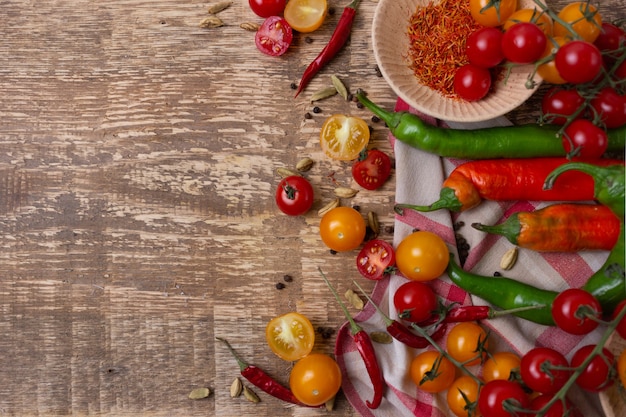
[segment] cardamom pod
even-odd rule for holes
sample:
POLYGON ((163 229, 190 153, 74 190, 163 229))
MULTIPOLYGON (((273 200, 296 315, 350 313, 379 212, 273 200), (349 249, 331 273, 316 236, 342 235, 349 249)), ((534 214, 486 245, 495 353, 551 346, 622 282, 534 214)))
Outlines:
POLYGON ((345 187, 337 187, 339 188, 335 188, 334 192, 337 197, 344 198, 351 198, 355 196, 358 192, 358 190, 355 190, 351 188, 345 187))
POLYGON ((224 25, 223 21, 219 18, 216 16, 212 15, 207 17, 200 22, 199 26, 203 28, 215 28, 220 27, 224 25))
POLYGON ((336 396, 333 396, 332 398, 325 402, 325 407, 327 411, 333 411, 334 409, 336 396))
POLYGON ((206 398, 210 395, 210 389, 208 388, 197 388, 192 390, 188 396, 189 399, 196 400, 206 398))
POLYGON ((253 403, 259 403, 260 399, 256 393, 246 386, 244 386, 243 389, 243 393, 245 398, 249 401, 253 403))
POLYGON ((368 222, 368 224, 375 236, 378 236, 380 232, 380 228, 377 216, 375 212, 374 212, 369 211, 367 216, 368 222))
POLYGON ((333 96, 337 94, 338 92, 336 88, 334 87, 327 87, 313 94, 310 99, 310 102, 313 102, 325 99, 333 96))
POLYGON ((364 307, 364 302, 353 290, 349 289, 345 292, 344 296, 348 302, 349 301, 352 305, 352 306, 358 310, 362 310, 364 307))
POLYGON ((230 388, 230 394, 231 398, 235 398, 241 395, 241 394, 243 390, 243 385, 240 379, 238 377, 236 378, 235 378, 230 388))
POLYGON ((208 7, 208 13, 211 14, 216 14, 226 9, 232 5, 232 1, 224 1, 217 3, 213 4, 208 7))
POLYGON ((377 343, 384 344, 391 344, 393 341, 392 337, 386 332, 382 331, 374 331, 369 334, 371 340, 377 343))
POLYGON ((331 75, 331 81, 338 94, 344 98, 346 101, 348 98, 348 91, 346 87, 342 81, 336 76, 335 75, 331 75))
POLYGON ((252 22, 244 22, 239 25, 240 27, 241 28, 248 31, 255 32, 260 28, 260 25, 256 23, 252 22))
POLYGON ((307 157, 304 158, 297 162, 296 166, 296 170, 301 172, 305 172, 311 169, 314 164, 314 162, 311 158, 307 157))
POLYGON ((276 169, 276 173, 282 178, 285 178, 291 176, 300 176, 302 175, 298 172, 294 170, 287 168, 284 167, 280 167, 276 169))
POLYGON ((325 214, 329 211, 339 206, 339 204, 340 200, 337 198, 332 201, 320 209, 318 211, 318 216, 322 217, 325 214))
POLYGON ((509 270, 513 267, 517 260, 518 254, 518 249, 519 248, 516 247, 509 249, 503 256, 500 263, 500 267, 504 270, 509 270))

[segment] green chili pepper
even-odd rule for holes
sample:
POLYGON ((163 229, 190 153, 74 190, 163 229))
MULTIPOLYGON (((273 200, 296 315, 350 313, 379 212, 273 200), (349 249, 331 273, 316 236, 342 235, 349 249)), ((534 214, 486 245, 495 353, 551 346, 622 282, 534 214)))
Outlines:
MULTIPOLYGON (((524 158, 558 156, 566 156, 561 137, 558 133, 562 126, 529 124, 515 126, 493 127, 470 130, 465 130, 437 127, 424 122, 416 115, 406 111, 396 112, 387 111, 379 107, 367 98, 361 90, 356 95, 357 99, 368 109, 385 122, 390 131, 396 139, 418 149, 444 157, 467 159, 524 158)), ((622 127, 608 130, 608 147, 607 152, 617 152, 623 150, 626 142, 626 124, 622 127)))
MULTIPOLYGON (((626 276, 624 268, 626 250, 625 245, 624 219, 625 213, 625 190, 626 182, 625 167, 621 165, 602 167, 579 162, 571 162, 557 168, 547 176, 545 187, 550 188, 558 176, 569 170, 577 170, 591 175, 594 180, 594 195, 597 200, 611 209, 620 219, 620 235, 603 266, 591 276, 582 288, 596 297, 602 306, 604 314, 610 314, 621 300, 626 299, 626 276)), ((517 316, 540 324, 549 325, 554 324, 551 314, 551 305, 558 292, 541 289, 506 277, 498 278, 483 276, 465 271, 451 259, 447 270, 449 278, 459 287, 502 309, 513 309, 524 307, 536 306, 536 309, 514 313, 517 316)))

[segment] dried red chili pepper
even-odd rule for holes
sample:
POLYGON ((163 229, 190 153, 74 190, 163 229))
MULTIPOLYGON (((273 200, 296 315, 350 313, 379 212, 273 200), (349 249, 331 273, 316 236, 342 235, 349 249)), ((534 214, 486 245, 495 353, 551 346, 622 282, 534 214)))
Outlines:
POLYGON ((295 97, 306 87, 310 81, 326 64, 332 60, 346 43, 350 35, 356 12, 360 0, 353 0, 344 10, 332 35, 329 41, 319 54, 309 65, 303 74, 297 91, 295 97))
POLYGON ((228 341, 222 338, 217 337, 216 339, 224 343, 236 360, 241 369, 241 375, 247 379, 251 383, 268 394, 278 399, 301 406, 306 406, 296 399, 292 392, 270 376, 264 371, 256 366, 247 364, 243 359, 239 357, 228 341))
POLYGON ((367 332, 360 327, 354 320, 348 311, 345 305, 341 300, 338 294, 325 275, 320 267, 318 269, 327 285, 342 309, 350 324, 350 331, 356 346, 364 362, 367 371, 372 383, 374 392, 373 401, 366 400, 366 404, 369 408, 374 409, 378 408, 382 402, 384 385, 384 379, 377 359, 375 350, 371 340, 367 332))
MULTIPOLYGON (((514 200, 549 201, 582 201, 595 199, 593 178, 575 171, 568 172, 555 183, 553 188, 545 191, 543 184, 547 176, 555 169, 571 161, 564 158, 546 158, 475 160, 459 165, 443 183, 439 200, 427 206, 404 204, 395 205, 396 212, 401 213, 404 207, 418 211, 432 211, 440 209, 447 209, 457 212, 464 211, 479 205, 482 199, 501 201, 514 200)), ((624 160, 598 159, 589 162, 596 166, 624 165, 624 160)))

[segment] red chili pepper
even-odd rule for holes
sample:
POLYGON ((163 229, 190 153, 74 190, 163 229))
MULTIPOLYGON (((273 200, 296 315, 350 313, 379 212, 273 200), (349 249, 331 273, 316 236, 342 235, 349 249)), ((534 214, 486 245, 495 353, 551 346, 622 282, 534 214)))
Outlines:
POLYGON ((383 375, 377 360, 375 349, 369 336, 354 320, 350 314, 336 291, 320 268, 318 268, 319 271, 330 290, 338 302, 350 324, 351 332, 352 337, 364 363, 367 371, 372 383, 374 392, 374 396, 371 402, 366 399, 366 404, 369 408, 374 409, 378 408, 382 402, 384 385, 383 375))
POLYGON ((268 394, 278 399, 301 406, 306 406, 296 399, 292 392, 270 376, 261 369, 253 365, 247 364, 244 360, 239 357, 227 340, 220 338, 215 338, 224 343, 235 358, 240 367, 241 375, 247 379, 251 383, 268 394))
MULTIPOLYGON (((560 177, 551 189, 545 190, 543 186, 546 178, 556 168, 571 161, 564 158, 546 158, 474 160, 458 166, 443 183, 439 200, 427 206, 399 204, 394 208, 400 213, 403 207, 419 211, 431 211, 441 209, 447 209, 457 212, 464 211, 479 205, 482 199, 501 201, 520 200, 543 201, 582 201, 594 199, 594 181, 589 175, 575 171, 567 172, 567 174, 578 174, 560 177)), ((597 166, 624 165, 624 160, 599 159, 591 162, 597 166)))
POLYGON ((332 35, 329 41, 324 48, 314 60, 309 65, 303 74, 297 91, 295 97, 306 87, 310 81, 327 63, 331 61, 346 43, 350 35, 356 12, 360 0, 353 0, 344 10, 332 35))
POLYGON ((488 306, 480 306, 470 305, 466 306, 460 306, 449 309, 443 321, 447 323, 453 323, 471 321, 475 321, 479 320, 488 319, 492 317, 493 309, 488 306))

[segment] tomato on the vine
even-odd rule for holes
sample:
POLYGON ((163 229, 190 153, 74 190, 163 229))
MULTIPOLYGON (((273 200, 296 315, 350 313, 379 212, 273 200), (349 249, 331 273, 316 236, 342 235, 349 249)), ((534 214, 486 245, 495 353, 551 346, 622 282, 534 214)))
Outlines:
POLYGON ((561 125, 566 124, 567 118, 577 113, 576 118, 577 117, 581 117, 582 112, 576 113, 581 109, 585 102, 585 99, 574 89, 566 89, 558 87, 552 87, 544 96, 542 100, 542 115, 547 118, 550 123, 561 125))
MULTIPOLYGON (((599 36, 602 24, 602 18, 596 7, 592 5, 587 1, 582 2, 573 2, 568 4, 559 11, 557 16, 562 21, 571 25, 575 33, 579 35, 584 40, 588 42, 593 42, 599 36)), ((567 27, 562 25, 558 20, 554 23, 553 32, 554 36, 561 36, 571 38, 575 37, 567 27)))
POLYGON ((535 9, 526 8, 524 9, 519 9, 509 16, 509 17, 502 27, 504 31, 508 30, 512 26, 517 23, 524 22, 528 22, 536 24, 545 34, 548 37, 552 36, 553 21, 551 17, 545 12, 535 9))
POLYGON ((395 308, 398 312, 398 316, 404 320, 415 323, 419 323, 428 319, 437 311, 438 305, 438 299, 436 294, 428 284, 418 281, 408 281, 399 286, 393 296, 393 303, 395 308))
POLYGON ((380 187, 386 182, 390 175, 391 171, 391 160, 386 153, 377 149, 363 150, 359 155, 359 159, 352 165, 352 175, 356 182, 362 187, 368 190, 374 190, 380 187))
POLYGON ((479 386, 477 381, 469 375, 463 375, 454 380, 454 381, 447 391, 446 399, 449 408, 456 417, 464 417, 477 416, 476 409, 476 402, 478 398, 479 390, 479 386))
POLYGON ((391 244, 381 239, 374 239, 367 242, 356 257, 356 263, 357 269, 362 276, 371 280, 379 280, 393 272, 395 264, 395 252, 391 244))
POLYGON ((589 333, 597 327, 602 314, 601 306, 598 300, 591 293, 579 288, 570 288, 563 291, 556 296, 552 304, 551 313, 556 325, 567 333, 581 335, 589 333))
MULTIPOLYGON (((574 417, 578 414, 575 414, 576 410, 572 403, 566 399, 565 402, 565 406, 561 400, 555 402, 546 410, 545 414, 542 414, 543 417, 558 417, 569 416, 574 417)), ((537 411, 543 410, 546 405, 553 399, 552 395, 541 394, 532 399, 530 406, 530 410, 537 411)), ((536 414, 532 413, 531 416, 536 414)))
POLYGON ((304 214, 309 211, 313 204, 314 200, 314 191, 312 186, 308 180, 300 176, 294 175, 282 179, 279 183, 276 192, 275 198, 278 208, 284 213, 291 216, 296 216, 304 214))
POLYGON ((260 51, 271 56, 279 56, 284 54, 290 46, 293 39, 293 33, 292 29, 286 20, 278 16, 270 16, 265 20, 257 31, 255 37, 255 44, 260 51))
POLYGON ((444 356, 440 355, 440 353, 435 351, 424 351, 416 356, 411 362, 409 373, 412 380, 420 390, 431 393, 436 393, 441 392, 449 388, 455 380, 456 373, 456 369, 453 363, 444 356))
POLYGON ((461 99, 468 101, 476 101, 485 97, 491 87, 492 78, 489 70, 472 64, 466 64, 457 69, 455 74, 453 83, 454 91, 461 99))
POLYGON ((496 417, 512 417, 509 408, 512 406, 527 409, 530 403, 528 396, 520 384, 514 381, 502 380, 494 380, 485 384, 480 390, 478 400, 478 409, 483 416, 496 417))
POLYGON ((286 4, 286 0, 249 0, 249 5, 252 11, 257 15, 264 18, 267 18, 271 16, 278 16, 282 14, 285 8, 286 4))
POLYGON ((303 33, 308 33, 317 30, 322 24, 326 16, 327 10, 327 0, 289 0, 284 10, 284 18, 287 20, 294 30, 303 33))
POLYGON ((320 222, 320 235, 324 243, 331 249, 338 252, 354 250, 362 243, 366 233, 366 224, 362 215, 356 209, 349 207, 337 207, 324 214, 320 222))
POLYGON ((513 25, 502 35, 502 50, 505 58, 511 62, 519 64, 528 64, 533 63, 539 59, 545 50, 547 41, 547 37, 540 27, 536 24, 528 22, 521 22, 513 25))
POLYGON ((567 359, 559 352, 553 349, 545 347, 539 347, 532 349, 522 356, 520 366, 520 375, 525 385, 538 392, 545 394, 554 394, 567 382, 572 372, 567 368, 569 365, 567 359))
POLYGON ((600 74, 603 63, 601 52, 596 46, 589 42, 576 40, 568 42, 559 48, 555 55, 554 59, 556 68, 563 79, 572 84, 580 84, 593 81, 600 74))
POLYGON ((482 373, 483 379, 487 382, 498 379, 502 380, 506 380, 510 379, 512 373, 519 373, 521 358, 516 353, 502 351, 493 353, 484 363, 482 373))
POLYGON ((605 152, 608 146, 608 139, 607 132, 603 129, 593 124, 590 120, 584 119, 578 119, 571 122, 564 130, 562 137, 562 141, 564 149, 568 154, 573 154, 579 157, 592 159, 601 157, 605 152))
POLYGON ((591 107, 594 109, 595 113, 599 115, 601 120, 607 128, 615 128, 623 126, 626 122, 626 95, 621 95, 612 87, 608 86, 601 89, 597 94, 590 102, 591 107))
POLYGON ((416 231, 403 238, 396 248, 396 264, 401 273, 406 277, 413 280, 422 281, 428 281, 433 280, 441 276, 447 267, 450 255, 448 247, 441 237, 434 233, 426 231, 416 231))
POLYGON ((328 117, 322 125, 320 133, 320 144, 325 154, 332 159, 347 161, 353 160, 357 158, 362 150, 367 146, 370 138, 370 132, 369 127, 365 121, 358 117, 347 116, 342 114, 335 114, 328 117))
POLYGON ((475 21, 483 26, 493 27, 502 25, 517 9, 517 0, 503 0, 494 2, 493 0, 469 0, 470 12, 475 21))
POLYGON ((496 66, 502 62, 504 58, 501 45, 502 33, 500 29, 492 27, 484 27, 473 32, 469 35, 466 41, 466 53, 470 64, 483 68, 491 68, 496 66))
MULTIPOLYGON (((600 392, 611 386, 614 382, 612 371, 615 362, 615 358, 612 352, 603 346, 601 354, 593 357, 590 362, 580 375, 576 378, 576 384, 584 390, 595 392, 600 392)), ((589 357, 596 346, 594 345, 586 345, 577 350, 572 357, 571 362, 571 367, 579 367, 589 357)))
POLYGON ((335 396, 341 387, 342 377, 341 371, 336 361, 331 357, 325 354, 319 353, 311 353, 296 362, 291 371, 289 379, 289 385, 291 390, 296 398, 305 405, 314 406, 322 405, 335 396))
POLYGON ((542 77, 543 80, 549 83, 559 85, 567 82, 559 73, 556 67, 554 56, 560 47, 566 43, 567 39, 563 37, 553 37, 546 44, 546 48, 540 59, 543 59, 552 56, 550 60, 538 66, 537 71, 538 75, 542 77))
POLYGON ((311 352, 315 341, 315 331, 311 323, 307 317, 297 312, 292 312, 276 317, 269 321, 266 327, 266 340, 271 350, 282 359, 289 361, 294 361, 302 358, 311 352))
POLYGON ((459 362, 469 366, 478 364, 484 361, 488 354, 489 343, 488 338, 488 333, 478 324, 474 322, 462 322, 455 325, 448 334, 446 342, 446 349, 452 358, 459 362))

